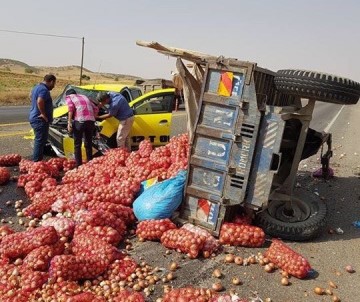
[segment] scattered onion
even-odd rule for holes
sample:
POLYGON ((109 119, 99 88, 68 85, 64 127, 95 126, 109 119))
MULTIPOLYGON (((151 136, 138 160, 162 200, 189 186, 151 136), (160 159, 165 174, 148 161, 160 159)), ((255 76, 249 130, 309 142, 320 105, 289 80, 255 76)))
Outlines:
POLYGON ((240 285, 241 284, 241 280, 237 277, 233 277, 232 280, 232 284, 235 285, 240 285))
POLYGON ((232 254, 227 254, 225 257, 224 261, 227 263, 233 263, 235 259, 235 256, 232 254))
POLYGON ((217 282, 213 284, 212 285, 212 289, 218 292, 223 290, 223 284, 222 286, 221 282, 217 282))
POLYGON ((239 256, 236 256, 234 259, 235 264, 240 265, 244 264, 243 263, 243 258, 239 256))
POLYGON ((284 286, 288 286, 289 285, 289 281, 288 278, 284 277, 281 279, 281 284, 284 286))
POLYGON ((355 270, 351 265, 347 265, 345 268, 345 270, 349 273, 354 273, 355 271, 355 270))
POLYGON ((324 289, 319 287, 315 287, 314 290, 315 294, 319 295, 323 295, 324 293, 324 289))
POLYGON ((215 269, 213 272, 213 276, 217 278, 221 278, 222 277, 222 273, 220 269, 215 269))

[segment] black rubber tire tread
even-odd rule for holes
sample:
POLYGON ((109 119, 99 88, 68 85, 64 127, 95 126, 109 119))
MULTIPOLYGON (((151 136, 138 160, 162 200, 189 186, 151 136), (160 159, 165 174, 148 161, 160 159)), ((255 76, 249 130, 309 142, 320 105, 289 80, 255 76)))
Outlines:
POLYGON ((327 219, 327 208, 325 202, 307 199, 302 201, 308 203, 311 209, 311 215, 307 220, 299 222, 289 223, 284 222, 277 219, 271 216, 267 209, 257 214, 256 219, 256 224, 262 228, 265 233, 273 237, 279 238, 292 241, 306 241, 314 238, 319 236, 325 228, 327 219))
POLYGON ((305 98, 313 98, 317 100, 329 103, 342 104, 346 105, 355 104, 358 102, 360 95, 360 83, 356 82, 352 80, 335 75, 312 71, 304 70, 297 70, 288 69, 284 70, 279 70, 274 80, 277 90, 283 93, 299 96, 305 98))

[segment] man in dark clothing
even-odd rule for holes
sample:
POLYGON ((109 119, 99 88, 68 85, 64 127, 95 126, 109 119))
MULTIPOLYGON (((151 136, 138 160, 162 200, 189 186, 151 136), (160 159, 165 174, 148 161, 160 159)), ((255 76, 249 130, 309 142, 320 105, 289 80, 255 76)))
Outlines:
POLYGON ((121 148, 126 147, 131 151, 131 146, 128 137, 132 127, 134 120, 134 115, 133 111, 130 107, 127 100, 122 94, 113 92, 109 92, 107 93, 101 93, 97 96, 97 100, 100 102, 100 106, 104 106, 105 104, 109 104, 109 113, 99 116, 99 118, 104 119, 108 118, 112 116, 120 121, 118 128, 116 140, 117 140, 117 147, 121 148))
POLYGON ((56 82, 56 78, 53 74, 45 75, 44 80, 33 88, 31 92, 31 107, 29 116, 29 120, 30 124, 34 131, 35 137, 34 143, 33 160, 34 162, 41 161, 43 158, 44 148, 47 142, 48 136, 49 125, 53 119, 53 106, 51 97, 50 92, 55 86, 56 82))

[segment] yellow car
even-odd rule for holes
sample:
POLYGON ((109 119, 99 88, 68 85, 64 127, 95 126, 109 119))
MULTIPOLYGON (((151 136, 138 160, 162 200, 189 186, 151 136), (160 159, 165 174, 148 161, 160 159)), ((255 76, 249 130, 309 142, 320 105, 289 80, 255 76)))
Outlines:
MULTIPOLYGON (((75 89, 78 93, 86 95, 96 104, 95 97, 100 90, 107 91, 118 91, 128 99, 130 107, 134 110, 134 123, 130 135, 132 149, 136 149, 139 143, 144 139, 148 139, 156 146, 164 145, 169 141, 171 133, 175 135, 186 131, 186 117, 184 104, 182 99, 175 98, 175 88, 160 89, 141 95, 141 91, 137 86, 132 87, 115 84, 97 84, 99 85, 73 86, 68 85, 60 96, 54 100, 54 120, 49 129, 49 145, 54 152, 59 156, 71 158, 74 153, 74 143, 73 139, 67 130, 68 109, 65 100, 65 92, 71 88, 75 89), (176 122, 172 123, 175 117, 176 122)), ((94 133, 93 146, 93 154, 102 153, 109 148, 116 147, 116 134, 119 122, 116 118, 112 117, 107 119, 96 122, 96 133, 94 133)), ((99 112, 102 114, 106 112, 106 107, 103 112, 99 112)))

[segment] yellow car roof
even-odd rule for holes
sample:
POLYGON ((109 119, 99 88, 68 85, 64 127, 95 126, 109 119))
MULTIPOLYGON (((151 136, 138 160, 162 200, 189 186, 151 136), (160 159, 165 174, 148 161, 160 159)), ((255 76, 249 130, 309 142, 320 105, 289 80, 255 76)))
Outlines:
POLYGON ((119 92, 126 87, 132 89, 137 89, 141 90, 138 86, 123 84, 108 84, 104 83, 106 84, 90 84, 79 86, 77 86, 84 89, 95 90, 110 91, 119 92))

